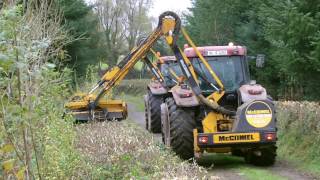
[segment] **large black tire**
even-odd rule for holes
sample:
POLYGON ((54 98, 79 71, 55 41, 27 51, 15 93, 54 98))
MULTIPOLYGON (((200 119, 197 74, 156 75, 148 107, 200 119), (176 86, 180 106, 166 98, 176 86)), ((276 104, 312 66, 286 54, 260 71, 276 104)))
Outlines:
POLYGON ((149 125, 148 121, 149 117, 148 119, 149 115, 148 102, 148 95, 145 95, 144 98, 144 105, 145 109, 144 107, 145 113, 145 129, 148 130, 148 123, 149 125))
POLYGON ((161 133, 161 109, 160 107, 163 102, 163 97, 160 95, 154 95, 149 91, 148 90, 147 103, 146 108, 147 106, 146 113, 146 127, 149 132, 156 133, 161 133))
POLYGON ((195 114, 193 109, 191 108, 181 108, 177 107, 175 103, 173 98, 168 98, 167 97, 166 102, 168 109, 168 120, 170 123, 170 145, 173 151, 179 156, 183 159, 189 159, 193 157, 194 157, 194 148, 193 131, 196 127, 195 114))
POLYGON ((170 147, 170 136, 169 131, 168 114, 168 109, 166 103, 162 103, 161 106, 161 130, 162 142, 168 147, 170 147))
POLYGON ((246 156, 245 157, 245 161, 248 163, 258 166, 270 166, 274 164, 276 159, 276 149, 277 149, 276 145, 272 145, 268 147, 266 147, 259 149, 261 153, 260 155, 256 155, 255 153, 251 152, 247 152, 246 156))
POLYGON ((171 139, 170 132, 170 127, 169 116, 168 107, 166 102, 167 102, 167 99, 165 103, 162 103, 161 106, 161 130, 162 140, 166 147, 170 148, 171 139))

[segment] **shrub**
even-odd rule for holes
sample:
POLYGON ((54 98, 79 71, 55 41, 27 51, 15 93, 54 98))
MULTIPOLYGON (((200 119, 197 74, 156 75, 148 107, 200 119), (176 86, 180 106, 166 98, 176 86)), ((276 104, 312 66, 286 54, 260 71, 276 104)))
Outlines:
POLYGON ((179 178, 192 179, 192 178, 196 179, 204 176, 206 172, 203 168, 191 163, 182 161, 172 153, 164 148, 164 146, 150 134, 144 131, 135 124, 127 120, 122 122, 109 122, 85 124, 77 126, 78 138, 77 145, 82 154, 95 164, 94 165, 99 167, 93 175, 94 175, 96 179, 127 179, 131 178, 148 179, 157 179, 161 178, 166 179, 179 178))
POLYGON ((58 69, 55 64, 60 60, 58 56, 62 53, 61 48, 68 39, 66 32, 61 29, 60 22, 59 13, 55 11, 47 1, 39 1, 36 7, 32 6, 27 11, 23 11, 21 6, 6 7, 0 11, 0 107, 0 176, 6 179, 11 179, 15 177, 19 179, 32 179, 45 177, 49 179, 66 179, 81 176, 82 171, 77 170, 86 166, 75 149, 73 144, 75 133, 69 116, 62 120, 62 115, 64 110, 63 103, 69 94, 69 88, 71 72, 69 69, 58 69))
POLYGON ((277 111, 279 134, 279 153, 285 157, 294 157, 306 161, 320 161, 320 151, 318 146, 320 143, 320 104, 313 102, 297 102, 287 101, 285 102, 277 102, 277 111))

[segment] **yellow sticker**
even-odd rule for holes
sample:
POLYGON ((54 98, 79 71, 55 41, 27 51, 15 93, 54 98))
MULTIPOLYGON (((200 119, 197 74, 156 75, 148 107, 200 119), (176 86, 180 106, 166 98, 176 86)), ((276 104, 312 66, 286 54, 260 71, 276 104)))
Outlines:
POLYGON ((253 102, 247 106, 245 114, 246 119, 248 123, 252 126, 257 128, 261 128, 265 127, 271 122, 272 118, 272 111, 269 105, 266 103, 262 101, 255 101, 253 102))
POLYGON ((239 143, 252 142, 256 142, 260 141, 260 133, 233 133, 231 134, 215 134, 213 135, 214 143, 239 143))

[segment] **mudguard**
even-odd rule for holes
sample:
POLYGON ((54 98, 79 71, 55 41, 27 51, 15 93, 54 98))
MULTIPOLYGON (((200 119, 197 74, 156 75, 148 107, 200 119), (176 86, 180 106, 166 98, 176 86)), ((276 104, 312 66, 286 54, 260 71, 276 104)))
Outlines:
POLYGON ((172 94, 174 99, 177 106, 182 107, 194 107, 199 105, 200 103, 198 99, 195 95, 193 91, 190 89, 184 89, 180 87, 182 86, 175 85, 170 91, 172 94))
POLYGON ((233 127, 232 132, 243 132, 262 131, 266 131, 275 132, 276 130, 276 116, 274 103, 271 100, 268 99, 264 100, 253 100, 249 102, 247 102, 238 107, 235 121, 233 127))
POLYGON ((152 94, 156 95, 160 95, 167 94, 168 92, 166 88, 164 87, 163 86, 160 82, 155 81, 151 81, 148 85, 148 89, 150 90, 152 94))
POLYGON ((245 84, 240 87, 239 90, 241 97, 242 102, 245 103, 249 102, 253 100, 266 100, 267 98, 267 93, 265 88, 258 84, 245 84))

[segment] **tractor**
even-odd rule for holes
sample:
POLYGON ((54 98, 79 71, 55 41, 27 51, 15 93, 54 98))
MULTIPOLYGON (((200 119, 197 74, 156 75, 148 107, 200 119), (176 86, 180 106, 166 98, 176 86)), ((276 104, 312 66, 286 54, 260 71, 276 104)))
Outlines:
POLYGON ((274 164, 276 155, 276 120, 274 103, 263 87, 250 79, 246 46, 237 46, 231 43, 227 46, 214 46, 196 47, 188 36, 185 31, 183 33, 188 42, 192 44, 192 48, 185 48, 183 52, 179 51, 174 51, 177 59, 186 78, 186 83, 178 84, 171 89, 172 96, 165 99, 165 102, 161 106, 161 118, 164 143, 183 159, 199 158, 205 153, 231 153, 235 155, 244 157, 246 162, 256 165, 260 165, 265 166, 274 164))
POLYGON ((159 57, 158 55, 158 59, 156 63, 158 68, 161 72, 164 82, 160 82, 158 78, 153 78, 147 87, 147 93, 144 97, 145 109, 145 127, 149 132, 156 133, 161 133, 161 111, 160 106, 169 95, 169 90, 178 83, 179 77, 181 74, 181 70, 174 56, 167 56, 159 57))

